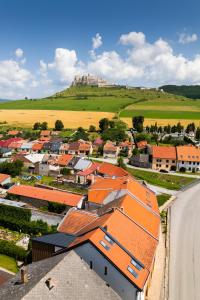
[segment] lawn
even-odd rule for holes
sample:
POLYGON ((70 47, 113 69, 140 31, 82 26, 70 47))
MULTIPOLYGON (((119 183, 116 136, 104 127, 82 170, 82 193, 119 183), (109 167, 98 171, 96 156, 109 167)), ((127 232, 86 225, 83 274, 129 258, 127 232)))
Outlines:
POLYGON ((17 273, 18 271, 17 263, 16 263, 15 259, 5 255, 0 254, 0 267, 1 267, 10 271, 14 273, 17 273))
POLYGON ((7 109, 54 110, 86 111, 113 112, 119 112, 127 107, 137 105, 141 106, 141 104, 145 106, 154 105, 163 106, 166 102, 169 105, 185 105, 196 106, 199 101, 189 100, 183 97, 167 94, 168 93, 162 94, 160 92, 153 90, 141 90, 135 89, 117 88, 77 87, 72 87, 56 94, 51 97, 40 99, 21 100, 3 103, 0 104, 0 109, 7 109))
POLYGON ((130 118, 137 115, 142 115, 146 118, 163 119, 175 119, 179 120, 181 119, 194 120, 198 120, 200 117, 200 112, 192 111, 181 111, 165 110, 167 111, 161 110, 144 110, 140 109, 140 110, 135 109, 133 110, 124 110, 120 113, 120 117, 130 117, 130 118))
POLYGON ((164 203, 168 201, 171 196, 167 194, 159 194, 161 195, 157 195, 158 205, 159 207, 163 205, 164 203))
POLYGON ((167 174, 151 172, 135 169, 129 168, 127 169, 129 173, 138 179, 143 180, 150 184, 173 190, 178 190, 188 184, 189 184, 196 180, 193 178, 178 176, 167 174))

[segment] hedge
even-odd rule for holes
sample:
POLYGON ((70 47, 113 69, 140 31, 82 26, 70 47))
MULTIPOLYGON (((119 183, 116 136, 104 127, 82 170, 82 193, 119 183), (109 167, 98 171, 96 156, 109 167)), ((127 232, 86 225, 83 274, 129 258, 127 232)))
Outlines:
POLYGON ((17 219, 18 220, 23 220, 29 222, 31 219, 31 210, 29 209, 25 209, 11 206, 0 204, 0 216, 5 216, 17 219))
POLYGON ((24 261, 28 255, 29 254, 26 250, 19 246, 15 245, 15 243, 13 242, 0 239, 0 253, 15 258, 17 260, 24 261))
POLYGON ((11 230, 21 232, 26 233, 30 235, 46 234, 48 233, 55 232, 55 228, 52 226, 53 227, 49 227, 47 223, 40 220, 28 222, 23 220, 17 219, 11 217, 5 216, 1 216, 0 214, 0 226, 7 228, 11 230))

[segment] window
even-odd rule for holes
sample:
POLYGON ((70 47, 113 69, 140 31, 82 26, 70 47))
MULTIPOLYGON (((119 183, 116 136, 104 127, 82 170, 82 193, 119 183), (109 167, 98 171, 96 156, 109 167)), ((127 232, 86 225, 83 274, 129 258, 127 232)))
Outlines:
POLYGON ((141 270, 142 268, 133 258, 131 261, 131 264, 135 266, 138 270, 141 270))
POLYGON ((90 269, 93 269, 93 263, 94 262, 90 261, 90 269))
POLYGON ((166 165, 166 168, 168 168, 168 165, 166 165))
POLYGON ((175 163, 175 160, 172 160, 172 163, 175 163))
POLYGON ((127 269, 136 279, 138 277, 138 273, 135 271, 129 266, 128 265, 127 269))
POLYGON ((169 160, 166 160, 166 163, 169 163, 169 160))
POLYGON ((107 251, 111 248, 105 243, 105 242, 101 240, 100 243, 107 251))
POLYGON ((104 273, 104 275, 107 275, 107 270, 108 272, 107 267, 108 266, 105 266, 104 273))
POLYGON ((107 241, 112 245, 114 242, 109 236, 105 235, 105 237, 104 237, 106 241, 107 241))
POLYGON ((182 164, 184 164, 184 161, 182 161, 182 164))

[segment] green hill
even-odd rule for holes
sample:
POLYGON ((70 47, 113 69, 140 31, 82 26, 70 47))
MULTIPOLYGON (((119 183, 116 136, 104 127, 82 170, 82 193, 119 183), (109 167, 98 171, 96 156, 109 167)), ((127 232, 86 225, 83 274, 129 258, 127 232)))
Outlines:
MULTIPOLYGON (((0 109, 24 109, 55 110, 89 111, 98 111, 113 112, 117 113, 123 110, 127 107, 134 104, 135 105, 144 104, 145 106, 149 102, 153 103, 158 100, 161 105, 166 102, 177 101, 172 95, 167 94, 163 94, 159 91, 152 90, 148 90, 130 89, 114 87, 110 88, 106 88, 90 87, 84 87, 71 87, 50 97, 39 99, 20 100, 9 102, 4 103, 0 103, 0 109)), ((183 102, 183 97, 179 97, 178 100, 183 102)))
POLYGON ((175 95, 153 89, 147 89, 143 90, 135 88, 136 89, 127 89, 123 87, 100 88, 96 87, 83 86, 81 87, 71 87, 50 97, 39 99, 20 100, 3 103, 0 103, 0 109, 13 109, 42 110, 54 110, 77 111, 111 112, 116 113, 121 117, 130 118, 135 115, 142 115, 146 118, 153 119, 175 119, 196 120, 200 120, 200 101, 194 99, 190 99, 183 96, 175 95))
POLYGON ((175 85, 165 85, 160 87, 160 89, 162 89, 166 92, 177 95, 179 95, 194 99, 200 99, 200 85, 183 85, 179 86, 175 85))

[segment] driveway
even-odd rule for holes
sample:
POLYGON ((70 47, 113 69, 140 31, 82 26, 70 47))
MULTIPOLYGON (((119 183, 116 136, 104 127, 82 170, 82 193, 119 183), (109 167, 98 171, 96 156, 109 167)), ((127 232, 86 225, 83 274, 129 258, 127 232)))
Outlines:
POLYGON ((177 198, 171 208, 170 240, 170 253, 169 276, 169 300, 200 300, 200 183, 187 190, 178 193, 177 198))
POLYGON ((42 220, 45 222, 46 222, 50 225, 56 225, 60 223, 60 222, 63 218, 63 217, 61 214, 60 216, 58 215, 49 214, 41 212, 37 210, 33 210, 32 208, 32 212, 31 221, 42 220))

